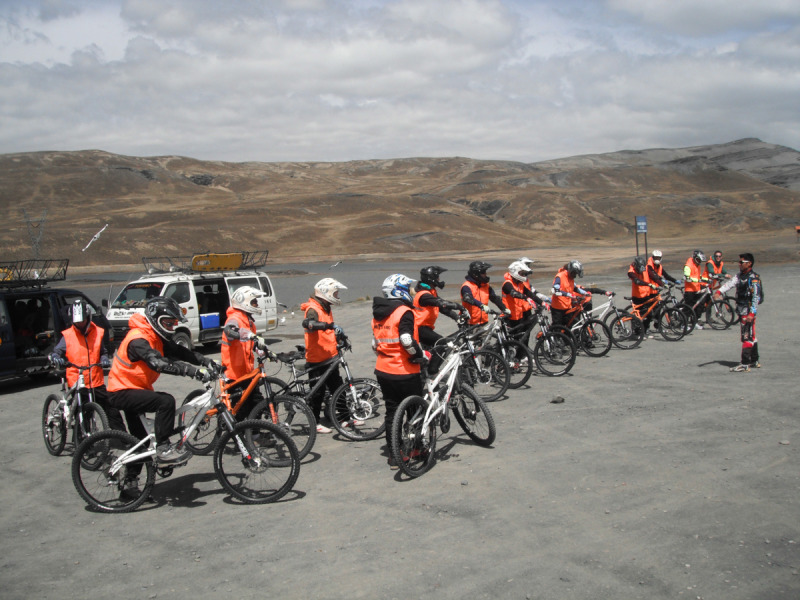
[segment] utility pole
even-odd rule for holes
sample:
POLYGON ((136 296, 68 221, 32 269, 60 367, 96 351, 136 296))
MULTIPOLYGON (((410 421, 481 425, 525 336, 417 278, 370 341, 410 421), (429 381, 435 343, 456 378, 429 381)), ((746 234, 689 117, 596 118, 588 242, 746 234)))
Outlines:
POLYGON ((33 221, 23 207, 22 211, 25 218, 29 235, 30 236, 33 253, 33 258, 37 260, 40 258, 40 245, 44 230, 44 225, 46 221, 47 209, 45 208, 42 215, 37 222, 33 221))

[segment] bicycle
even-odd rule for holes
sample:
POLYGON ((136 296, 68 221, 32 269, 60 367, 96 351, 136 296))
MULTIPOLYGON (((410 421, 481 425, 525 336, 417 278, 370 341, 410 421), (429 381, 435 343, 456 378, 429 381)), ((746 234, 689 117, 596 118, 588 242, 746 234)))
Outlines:
MULTIPOLYGON (((652 318, 656 319, 656 327, 664 339, 668 341, 678 341, 686 335, 687 329, 687 321, 680 309, 674 307, 670 307, 667 303, 668 292, 659 291, 640 305, 629 304, 624 310, 630 312, 632 316, 640 319, 643 323, 652 313, 652 318)), ((625 299, 632 301, 632 297, 625 297, 625 299)))
POLYGON ((84 439, 97 432, 108 428, 108 420, 104 409, 94 401, 94 389, 86 387, 84 373, 94 367, 103 367, 99 363, 82 366, 67 362, 66 366, 79 369, 77 381, 71 386, 67 387, 65 376, 61 378, 61 394, 51 394, 46 397, 42 413, 42 431, 45 445, 48 452, 55 456, 61 455, 66 445, 68 432, 72 431, 74 448, 77 448, 84 439), (88 390, 90 400, 84 404, 81 391, 88 390))
POLYGON ((644 328, 641 320, 625 310, 617 308, 614 299, 616 292, 610 292, 607 302, 592 309, 588 315, 599 314, 596 318, 602 321, 608 328, 612 343, 620 349, 633 349, 639 346, 644 338, 644 328))
POLYGON ((572 337, 559 331, 553 331, 547 314, 544 307, 538 307, 533 317, 509 329, 509 333, 514 339, 521 340, 527 336, 529 347, 533 343, 532 354, 538 371, 547 376, 562 376, 569 372, 574 365, 577 351, 572 337), (540 329, 535 336, 531 335, 533 328, 538 324, 540 329))
POLYGON ((410 396, 401 401, 392 423, 392 456, 401 471, 411 478, 418 477, 430 470, 436 461, 437 428, 444 434, 448 433, 450 428, 449 410, 453 414, 463 431, 477 444, 488 447, 494 442, 496 435, 494 419, 486 404, 462 378, 465 360, 471 353, 469 341, 470 329, 463 329, 452 336, 438 341, 436 346, 445 345, 449 350, 437 374, 432 379, 428 375, 427 368, 423 367, 425 382, 424 396, 410 396))
POLYGON ((565 325, 553 326, 553 329, 571 335, 577 347, 589 356, 594 357, 602 357, 608 353, 612 345, 611 335, 608 327, 601 320, 591 317, 591 314, 584 310, 583 306, 591 300, 591 295, 585 295, 566 312, 568 319, 565 325))
POLYGON ((712 329, 719 330, 727 329, 736 322, 738 317, 734 304, 731 299, 727 297, 715 298, 712 283, 724 278, 717 275, 712 275, 709 284, 702 284, 702 288, 698 297, 694 304, 690 305, 671 296, 673 305, 682 311, 687 320, 687 333, 693 331, 697 324, 697 315, 698 308, 704 311, 706 322, 712 329))
POLYGON ((510 377, 508 389, 518 389, 527 382, 532 374, 534 362, 531 357, 531 351, 519 341, 511 338, 506 314, 489 311, 494 317, 480 333, 480 339, 479 348, 493 352, 501 356, 509 368, 510 377))
MULTIPOLYGON (((464 381, 477 395, 484 402, 494 401, 502 397, 509 388, 511 379, 511 369, 505 359, 498 353, 490 350, 476 347, 481 341, 482 331, 486 326, 486 324, 468 325, 465 318, 460 318, 457 322, 459 326, 459 332, 443 339, 448 340, 463 333, 462 339, 468 352, 462 364, 461 376, 464 381)), ((443 341, 439 340, 437 344, 443 341)))
MULTIPOLYGON (((177 447, 182 449, 210 408, 215 407, 225 430, 215 447, 214 460, 215 473, 222 486, 234 497, 250 505, 276 502, 292 489, 299 475, 300 460, 296 446, 289 435, 280 427, 262 420, 247 420, 237 424, 224 403, 220 402, 213 382, 205 384, 206 390, 178 411, 195 410, 195 416, 183 431, 177 447)), ((150 495, 157 474, 163 478, 170 476, 174 468, 185 466, 193 455, 189 453, 184 463, 162 466, 158 465, 155 434, 149 429, 145 414, 139 415, 149 434, 140 440, 126 432, 115 430, 102 431, 84 440, 78 448, 72 462, 72 480, 77 491, 93 510, 114 513, 130 512, 140 506, 150 495), (138 482, 144 470, 144 485, 139 489, 138 482)))
MULTIPOLYGON (((246 402, 260 386, 264 392, 264 399, 255 406, 248 415, 249 419, 257 418, 264 419, 281 428, 295 441, 301 460, 311 451, 316 439, 316 421, 310 407, 301 399, 288 395, 277 395, 271 392, 270 386, 277 380, 265 374, 264 363, 267 357, 257 356, 257 364, 251 372, 235 380, 226 380, 223 374, 220 374, 218 385, 218 398, 232 415, 236 416, 246 402)), ((193 454, 206 455, 213 451, 217 442, 223 431, 218 419, 219 410, 213 406, 207 410, 205 419, 199 422, 192 435, 187 439, 186 444, 193 454)), ((206 392, 202 390, 194 390, 187 395, 181 406, 194 406, 191 401, 206 392)), ((188 409, 181 413, 180 422, 181 426, 185 426, 197 416, 188 409)))
MULTIPOLYGON (((327 362, 326 370, 321 374, 312 388, 306 376, 310 370, 299 370, 295 364, 305 356, 305 348, 301 345, 296 346, 296 351, 289 353, 277 353, 276 358, 291 369, 291 380, 287 383, 275 377, 265 377, 265 394, 268 398, 273 396, 298 398, 305 404, 324 387, 326 381, 341 364, 344 371, 344 383, 328 397, 326 392, 326 415, 340 435, 349 440, 362 441, 378 438, 385 430, 383 397, 378 383, 375 379, 353 377, 344 353, 352 348, 348 338, 343 334, 337 336, 337 354, 327 362)), ((269 403, 265 400, 257 405, 250 414, 250 418, 260 418, 269 403)))

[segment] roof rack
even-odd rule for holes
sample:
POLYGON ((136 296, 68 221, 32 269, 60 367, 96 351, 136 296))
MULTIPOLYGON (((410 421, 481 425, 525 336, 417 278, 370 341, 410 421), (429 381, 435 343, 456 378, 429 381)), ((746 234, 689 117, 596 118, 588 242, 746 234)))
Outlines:
POLYGON ((150 274, 182 272, 182 273, 203 272, 233 271, 260 268, 266 265, 268 254, 268 249, 258 251, 245 251, 230 253, 215 253, 207 252, 194 254, 190 256, 168 257, 143 257, 142 261, 146 271, 150 274))
POLYGON ((65 280, 68 267, 69 259, 32 259, 18 261, 0 262, 0 287, 41 287, 52 281, 60 281, 65 280))

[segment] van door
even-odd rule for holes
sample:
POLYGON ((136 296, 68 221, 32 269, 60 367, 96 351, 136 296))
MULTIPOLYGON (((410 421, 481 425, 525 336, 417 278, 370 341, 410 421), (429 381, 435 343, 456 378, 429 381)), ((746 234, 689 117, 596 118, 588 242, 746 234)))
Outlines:
POLYGON ((165 297, 173 298, 180 306, 188 322, 186 325, 190 332, 192 345, 198 343, 199 333, 199 318, 198 305, 194 296, 192 287, 188 281, 180 281, 167 284, 162 295, 165 297))
POLYGON ((225 279, 231 296, 235 290, 245 286, 250 286, 261 290, 268 295, 260 300, 260 305, 262 309, 262 315, 253 315, 256 323, 257 332, 261 333, 277 327, 277 312, 276 301, 270 284, 268 278, 264 275, 260 275, 229 277, 225 279), (266 281, 266 285, 262 281, 262 279, 266 281))

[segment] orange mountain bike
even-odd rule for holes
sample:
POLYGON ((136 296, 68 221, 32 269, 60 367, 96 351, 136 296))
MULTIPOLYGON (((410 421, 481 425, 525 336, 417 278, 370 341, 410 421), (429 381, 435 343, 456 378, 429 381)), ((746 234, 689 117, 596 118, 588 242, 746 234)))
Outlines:
MULTIPOLYGON (((636 305, 632 304, 623 309, 639 319, 643 322, 649 317, 655 320, 657 328, 664 339, 668 341, 677 341, 683 338, 688 330, 686 318, 679 308, 671 307, 667 304, 665 296, 669 293, 659 291, 642 304, 636 305)), ((632 301, 632 297, 623 297, 627 300, 632 301)))

